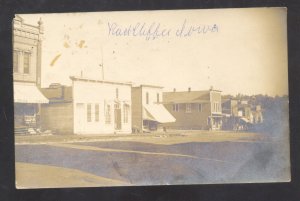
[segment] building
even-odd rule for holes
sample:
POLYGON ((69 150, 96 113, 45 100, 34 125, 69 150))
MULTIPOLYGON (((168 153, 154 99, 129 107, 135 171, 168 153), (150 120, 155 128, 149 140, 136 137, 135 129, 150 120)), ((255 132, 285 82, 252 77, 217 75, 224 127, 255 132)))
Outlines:
POLYGON ((258 124, 263 123, 264 120, 262 110, 261 105, 256 105, 252 110, 253 122, 254 124, 258 124))
POLYGON ((136 87, 132 87, 132 124, 133 132, 142 132, 146 131, 157 130, 159 126, 165 123, 175 122, 176 120, 166 109, 162 103, 163 99, 162 91, 163 87, 150 85, 141 85, 136 87))
POLYGON ((41 122, 44 128, 51 130, 58 134, 101 134, 124 133, 131 133, 132 129, 131 124, 131 83, 109 81, 103 80, 97 80, 80 77, 75 77, 73 76, 69 78, 72 80, 72 86, 62 86, 58 84, 55 84, 43 90, 43 93, 50 99, 50 104, 43 105, 41 112, 42 116, 44 117, 41 122))
POLYGON ((40 112, 41 104, 48 103, 48 99, 40 92, 41 80, 41 54, 43 30, 43 24, 41 20, 38 22, 37 26, 26 24, 22 18, 16 15, 13 21, 13 76, 14 98, 14 112, 15 134, 37 133, 40 127, 40 112))
POLYGON ((234 130, 239 122, 240 121, 238 103, 240 102, 236 99, 230 98, 226 99, 222 99, 222 115, 223 113, 222 128, 224 130, 234 130))
POLYGON ((230 99, 222 99, 222 113, 225 115, 230 116, 228 115, 233 116, 238 116, 238 100, 232 98, 230 99))
POLYGON ((163 103, 166 108, 175 118, 177 122, 169 123, 165 124, 165 126, 175 129, 208 129, 217 130, 222 128, 222 116, 221 95, 221 91, 212 89, 208 90, 200 91, 192 91, 190 87, 187 91, 176 92, 175 88, 173 92, 163 92, 163 103))
POLYGON ((241 100, 230 98, 232 99, 228 99, 222 103, 222 108, 224 116, 223 121, 223 128, 227 130, 247 130, 252 129, 263 122, 263 118, 261 106, 260 105, 252 104, 247 100, 241 100))

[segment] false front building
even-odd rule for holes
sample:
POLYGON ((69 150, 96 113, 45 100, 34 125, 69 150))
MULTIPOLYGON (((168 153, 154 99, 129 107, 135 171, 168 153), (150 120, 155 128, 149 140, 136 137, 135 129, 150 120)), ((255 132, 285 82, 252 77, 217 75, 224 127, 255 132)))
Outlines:
POLYGON ((186 130, 195 129, 207 129, 218 130, 222 128, 222 119, 221 96, 221 91, 210 89, 212 90, 198 91, 192 91, 189 87, 188 91, 176 92, 176 89, 172 92, 163 92, 163 103, 168 111, 176 118, 176 122, 164 124, 169 128, 176 129, 188 129, 186 130))
POLYGON ((13 21, 13 76, 14 98, 14 112, 15 134, 26 134, 28 133, 35 134, 40 127, 39 118, 40 120, 40 110, 41 104, 48 103, 48 99, 44 97, 40 91, 41 77, 41 53, 43 29, 42 22, 38 22, 37 26, 26 24, 22 18, 17 15, 16 16, 13 21))
POLYGON ((43 93, 49 98, 50 104, 42 106, 42 113, 43 119, 42 124, 44 128, 51 130, 59 134, 101 134, 124 133, 131 133, 131 85, 130 83, 101 80, 96 80, 79 77, 70 77, 72 81, 72 86, 67 87, 58 85, 43 89, 43 93))
POLYGON ((155 130, 164 123, 176 122, 176 120, 166 109, 162 103, 163 99, 162 92, 163 87, 150 85, 141 85, 136 87, 132 87, 132 124, 133 132, 143 132, 148 131, 155 130))
POLYGON ((250 100, 242 100, 230 98, 230 99, 225 100, 223 101, 222 106, 223 114, 225 114, 223 121, 223 128, 229 130, 253 130, 257 129, 262 125, 263 121, 263 117, 261 105, 252 103, 251 104, 250 100))

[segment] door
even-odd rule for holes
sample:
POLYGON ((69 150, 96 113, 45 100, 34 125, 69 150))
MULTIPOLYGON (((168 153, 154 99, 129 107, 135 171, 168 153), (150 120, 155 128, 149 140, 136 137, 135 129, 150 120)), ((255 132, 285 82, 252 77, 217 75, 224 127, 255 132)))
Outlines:
POLYGON ((114 121, 115 129, 117 130, 121 130, 121 124, 122 126, 121 121, 121 111, 120 104, 115 104, 114 107, 114 115, 115 123, 114 121))
POLYGON ((76 106, 76 117, 75 115, 76 123, 75 121, 76 128, 76 132, 80 134, 83 133, 84 129, 85 121, 85 114, 84 116, 85 112, 84 113, 85 109, 85 108, 83 103, 77 103, 76 106))

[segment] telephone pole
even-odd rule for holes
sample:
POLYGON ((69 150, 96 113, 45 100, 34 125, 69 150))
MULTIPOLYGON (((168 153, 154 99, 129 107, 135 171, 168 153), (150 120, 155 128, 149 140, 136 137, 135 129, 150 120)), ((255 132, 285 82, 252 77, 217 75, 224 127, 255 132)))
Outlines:
POLYGON ((102 69, 102 80, 104 80, 104 69, 103 56, 103 48, 101 45, 101 64, 99 65, 102 69))

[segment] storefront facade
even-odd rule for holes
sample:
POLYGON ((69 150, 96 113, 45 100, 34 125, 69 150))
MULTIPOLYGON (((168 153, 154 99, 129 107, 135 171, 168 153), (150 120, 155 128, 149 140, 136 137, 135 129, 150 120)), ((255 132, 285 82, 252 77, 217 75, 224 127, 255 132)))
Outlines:
POLYGON ((18 16, 16 16, 13 21, 13 76, 14 84, 13 82, 14 94, 14 108, 15 130, 15 134, 27 134, 29 133, 34 134, 40 131, 40 110, 41 104, 45 104, 48 103, 48 99, 40 92, 41 78, 41 52, 43 29, 43 25, 41 21, 38 22, 37 26, 26 24, 22 18, 18 16))

